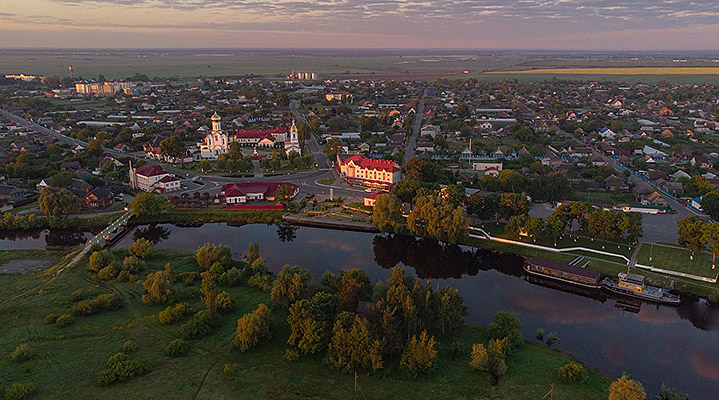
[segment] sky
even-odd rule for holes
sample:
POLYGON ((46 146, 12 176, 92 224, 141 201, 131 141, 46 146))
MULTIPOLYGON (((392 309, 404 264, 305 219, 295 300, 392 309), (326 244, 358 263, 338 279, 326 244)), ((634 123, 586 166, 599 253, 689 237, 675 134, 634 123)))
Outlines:
POLYGON ((636 50, 719 50, 719 0, 429 0, 419 1, 397 0, 43 0, 0 0, 0 47, 15 48, 275 48, 496 49, 636 50))

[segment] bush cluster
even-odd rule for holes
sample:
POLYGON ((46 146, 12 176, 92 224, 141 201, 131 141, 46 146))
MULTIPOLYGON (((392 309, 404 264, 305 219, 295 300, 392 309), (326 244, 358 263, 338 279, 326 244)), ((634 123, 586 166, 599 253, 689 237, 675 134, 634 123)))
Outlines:
POLYGON ((5 394, 5 398, 8 400, 23 400, 29 398, 35 391, 35 385, 33 382, 19 383, 16 382, 6 389, 5 394))
POLYGON ((32 352, 31 354, 30 348, 28 344, 21 344, 16 347, 10 355, 10 357, 13 361, 18 362, 26 361, 32 357, 32 352))
POLYGON ((253 287, 264 292, 269 292, 272 288, 272 281, 271 276, 263 273, 257 273, 248 279, 248 283, 253 287))
POLYGON ((208 310, 203 310, 196 313, 193 318, 182 325, 180 329, 180 333, 183 338, 190 339, 198 339, 206 336, 215 328, 219 327, 221 324, 221 318, 215 313, 208 310))
POLYGON ((184 315, 192 313, 193 309, 189 305, 188 303, 179 303, 174 306, 169 306, 158 314, 158 318, 160 323, 165 324, 170 324, 176 322, 184 315))
POLYGON ((98 375, 98 384, 101 386, 106 386, 117 381, 126 381, 135 377, 140 376, 148 372, 151 367, 151 363, 148 361, 138 359, 134 359, 124 353, 121 352, 114 355, 109 358, 104 369, 102 369, 98 375))
POLYGON ((164 349, 165 355, 172 357, 176 357, 185 355, 190 349, 190 345, 185 341, 181 339, 175 339, 168 344, 164 349))
POLYGON ((70 314, 64 314, 60 316, 56 319, 56 324, 61 327, 65 327, 71 325, 74 321, 74 317, 70 314))
POLYGON ((580 364, 576 362, 571 362, 564 365, 558 369, 558 373, 560 381, 567 383, 583 383, 588 379, 587 374, 585 367, 580 364))
POLYGON ((102 294, 92 300, 83 300, 73 307, 71 311, 73 315, 77 316, 92 315, 104 311, 116 310, 123 306, 123 301, 116 293, 108 293, 106 294, 102 294))

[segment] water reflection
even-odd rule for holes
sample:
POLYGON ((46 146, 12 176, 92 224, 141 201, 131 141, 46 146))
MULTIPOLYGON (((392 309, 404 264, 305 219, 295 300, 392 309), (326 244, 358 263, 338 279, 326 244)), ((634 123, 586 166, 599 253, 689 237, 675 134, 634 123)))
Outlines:
POLYGON ((153 225, 155 224, 144 227, 137 227, 133 234, 133 240, 135 241, 140 238, 143 238, 152 242, 156 244, 163 240, 169 239, 171 232, 167 227, 160 225, 153 225))
POLYGON ((288 242, 292 242, 296 237, 296 231, 300 228, 289 224, 281 224, 277 225, 277 234, 280 241, 284 243, 288 242))
POLYGON ((88 240, 85 232, 73 230, 49 230, 45 237, 46 246, 71 246, 69 247, 85 244, 88 240))
POLYGON ((93 232, 73 229, 33 229, 31 230, 10 230, 0 231, 0 250, 33 249, 44 249, 47 247, 72 247, 84 244, 88 239, 94 235, 93 232))
POLYGON ((417 238, 399 235, 376 235, 373 240, 374 259, 377 264, 388 269, 392 268, 400 263, 414 268, 417 276, 423 279, 431 278, 440 279, 459 279, 466 275, 474 276, 480 271, 496 270, 511 276, 522 276, 522 258, 517 256, 500 254, 484 250, 443 243, 432 239, 417 238))

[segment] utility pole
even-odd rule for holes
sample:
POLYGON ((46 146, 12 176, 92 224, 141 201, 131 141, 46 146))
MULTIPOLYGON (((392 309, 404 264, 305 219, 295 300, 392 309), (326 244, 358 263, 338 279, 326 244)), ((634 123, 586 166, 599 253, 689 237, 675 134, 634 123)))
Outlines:
POLYGON ((355 400, 356 400, 357 396, 358 382, 357 384, 358 378, 358 376, 356 371, 355 370, 354 377, 354 396, 355 400))

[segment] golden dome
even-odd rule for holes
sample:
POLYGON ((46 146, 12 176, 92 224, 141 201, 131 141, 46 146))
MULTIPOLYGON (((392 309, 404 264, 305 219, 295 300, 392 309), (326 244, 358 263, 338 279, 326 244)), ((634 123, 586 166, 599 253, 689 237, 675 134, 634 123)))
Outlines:
POLYGON ((211 118, 212 121, 221 121, 221 118, 217 113, 216 111, 213 116, 211 118))

